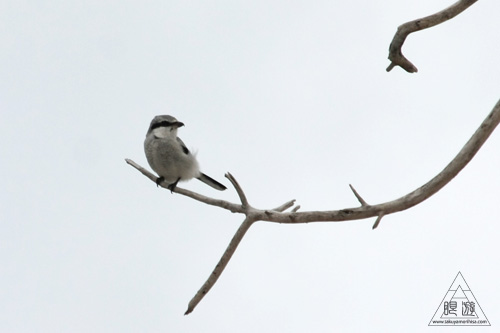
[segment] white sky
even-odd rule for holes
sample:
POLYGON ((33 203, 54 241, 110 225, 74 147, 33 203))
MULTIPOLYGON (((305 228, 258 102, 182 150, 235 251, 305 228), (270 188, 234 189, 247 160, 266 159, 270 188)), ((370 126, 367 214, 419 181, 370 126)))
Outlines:
MULTIPOLYGON (((158 114, 172 114, 187 125, 179 133, 188 146, 196 149, 203 171, 231 187, 223 175, 228 170, 238 179, 253 206, 269 209, 295 197, 304 210, 342 209, 359 205, 347 186, 351 183, 370 204, 398 198, 428 181, 452 159, 499 100, 500 83, 499 1, 480 1, 451 22, 409 36, 403 51, 420 71, 411 75, 398 68, 386 74, 388 46, 399 24, 444 9, 451 1, 172 1, 5 1, 0 2, 0 153, 2 157, 0 183, 0 332, 397 332, 452 331, 427 326, 456 274, 460 270, 492 325, 479 331, 494 331, 500 324, 499 202, 500 192, 500 134, 495 131, 474 159, 449 185, 425 202, 403 213, 386 216, 377 230, 371 230, 374 220, 289 226, 259 222, 250 229, 219 281, 191 315, 183 316, 187 304, 211 272, 243 218, 158 188, 123 161, 128 157, 147 167, 142 144, 151 118, 158 114)), ((233 188, 221 193, 194 181, 180 186, 235 202, 239 201, 233 188)))

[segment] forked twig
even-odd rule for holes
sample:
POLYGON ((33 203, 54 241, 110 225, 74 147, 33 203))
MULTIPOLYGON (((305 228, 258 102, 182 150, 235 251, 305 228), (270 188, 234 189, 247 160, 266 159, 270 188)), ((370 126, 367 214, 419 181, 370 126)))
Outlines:
POLYGON ((403 55, 401 50, 407 36, 411 33, 432 27, 453 18, 479 0, 459 0, 459 1, 447 8, 432 15, 405 23, 398 27, 397 31, 389 47, 389 59, 392 63, 386 69, 389 73, 395 66, 399 66, 408 72, 413 73, 419 70, 403 55))

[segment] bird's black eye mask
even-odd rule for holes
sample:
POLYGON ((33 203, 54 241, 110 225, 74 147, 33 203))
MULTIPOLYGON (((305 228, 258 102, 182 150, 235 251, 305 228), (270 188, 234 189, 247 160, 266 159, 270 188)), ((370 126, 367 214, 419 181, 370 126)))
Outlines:
POLYGON ((153 130, 160 127, 168 127, 173 125, 173 123, 165 120, 165 121, 158 122, 154 124, 151 126, 151 130, 153 130))

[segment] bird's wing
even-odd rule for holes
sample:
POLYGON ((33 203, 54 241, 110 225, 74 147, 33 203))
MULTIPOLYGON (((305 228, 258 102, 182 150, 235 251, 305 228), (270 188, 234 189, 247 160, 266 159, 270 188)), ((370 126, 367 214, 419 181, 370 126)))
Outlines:
POLYGON ((189 150, 184 143, 179 137, 176 137, 177 141, 180 145, 184 153, 187 155, 189 154, 189 150))

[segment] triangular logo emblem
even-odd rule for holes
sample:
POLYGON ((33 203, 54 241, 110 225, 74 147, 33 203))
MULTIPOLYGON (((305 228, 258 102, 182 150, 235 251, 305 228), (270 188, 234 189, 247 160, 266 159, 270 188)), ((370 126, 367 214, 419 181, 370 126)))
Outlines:
POLYGON ((428 326, 490 326, 489 322, 472 292, 462 275, 460 271, 458 273, 435 313, 428 326))

